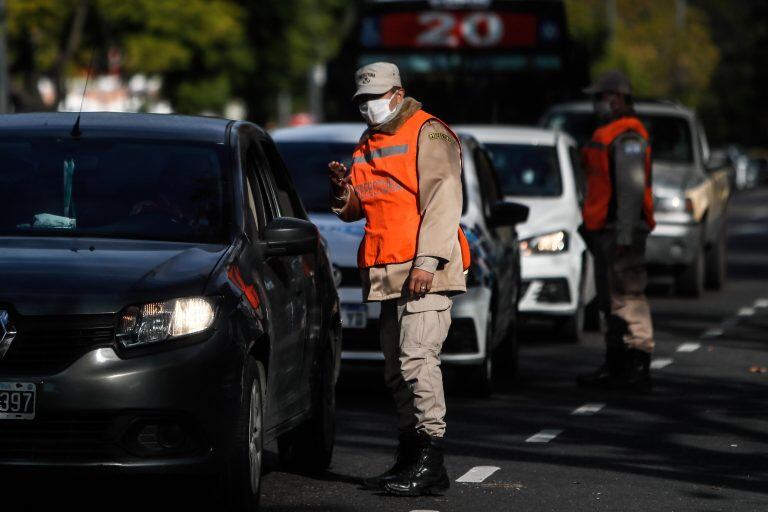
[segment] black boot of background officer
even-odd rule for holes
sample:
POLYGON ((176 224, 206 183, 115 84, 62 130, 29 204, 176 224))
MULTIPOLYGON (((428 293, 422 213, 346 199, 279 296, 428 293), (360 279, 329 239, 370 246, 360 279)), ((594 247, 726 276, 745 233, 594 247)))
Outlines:
POLYGON ((419 453, 419 441, 418 434, 412 429, 404 432, 401 432, 399 436, 394 465, 388 470, 382 474, 375 477, 368 478, 363 480, 363 488, 369 490, 384 490, 385 484, 398 478, 400 472, 412 466, 417 460, 419 453))
POLYGON ((384 491, 390 494, 402 496, 418 496, 443 493, 451 486, 444 463, 443 438, 433 437, 423 433, 419 433, 417 458, 414 463, 402 471, 394 478, 386 482, 383 487, 384 491))

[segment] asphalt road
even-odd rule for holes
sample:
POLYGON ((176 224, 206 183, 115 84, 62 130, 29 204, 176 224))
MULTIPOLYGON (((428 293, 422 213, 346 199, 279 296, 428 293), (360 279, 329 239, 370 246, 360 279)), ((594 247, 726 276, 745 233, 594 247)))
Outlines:
POLYGON ((768 190, 759 190, 736 196, 731 204, 729 226, 729 281, 722 292, 708 292, 699 301, 673 297, 669 279, 655 278, 649 288, 657 341, 654 368, 655 390, 647 397, 583 390, 574 385, 575 376, 600 364, 603 344, 595 333, 577 345, 550 341, 546 332, 530 331, 522 349, 520 380, 498 379, 493 397, 478 400, 461 393, 461 382, 448 380, 447 463, 453 486, 443 497, 395 498, 360 490, 359 479, 387 469, 395 446, 394 409, 377 373, 344 372, 340 383, 337 446, 330 472, 318 477, 289 474, 274 466, 264 478, 262 504, 264 511, 599 511, 768 511, 768 373, 751 373, 768 365, 768 190), (498 468, 480 483, 456 483, 471 469, 486 466, 498 468), (586 414, 573 413, 588 404, 586 414))
MULTIPOLYGON (((708 292, 700 301, 674 298, 667 279, 655 279, 649 289, 657 339, 653 394, 642 396, 584 390, 575 386, 575 375, 592 369, 602 361, 602 342, 595 333, 579 344, 557 343, 542 329, 529 332, 522 349, 519 380, 499 377, 493 397, 479 400, 462 392, 460 380, 448 379, 447 463, 453 486, 443 497, 393 498, 360 489, 360 478, 381 472, 390 465, 395 444, 395 411, 378 372, 343 372, 339 387, 337 448, 329 472, 311 477, 281 471, 274 454, 268 455, 261 506, 265 512, 490 511, 768 511, 768 373, 758 373, 768 365, 768 189, 735 196, 729 215, 729 280, 723 292, 708 292), (492 467, 475 482, 455 482, 476 467, 492 467)), ((29 510, 221 510, 219 504, 204 499, 205 481, 196 485, 163 478, 113 478, 96 475, 57 475, 54 479, 20 474, 11 482, 0 478, 0 509, 18 512, 29 510)))

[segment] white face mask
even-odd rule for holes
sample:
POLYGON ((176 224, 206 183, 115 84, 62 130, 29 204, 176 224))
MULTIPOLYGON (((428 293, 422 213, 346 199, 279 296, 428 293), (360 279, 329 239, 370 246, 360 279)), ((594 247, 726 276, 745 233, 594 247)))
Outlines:
POLYGON ((360 113, 369 126, 375 126, 383 123, 394 117, 398 110, 400 105, 399 104, 391 111, 389 105, 391 101, 391 98, 382 98, 380 99, 372 100, 362 103, 359 107, 360 113))

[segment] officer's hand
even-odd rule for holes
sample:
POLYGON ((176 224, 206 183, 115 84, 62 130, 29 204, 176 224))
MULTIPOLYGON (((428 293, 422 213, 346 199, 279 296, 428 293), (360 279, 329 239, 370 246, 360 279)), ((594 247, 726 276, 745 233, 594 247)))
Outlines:
POLYGON ((351 183, 351 177, 348 173, 346 166, 342 163, 335 161, 333 161, 328 164, 329 170, 329 178, 337 196, 340 196, 344 191, 348 183, 351 183))
POLYGON ((424 270, 413 268, 410 273, 408 284, 409 296, 411 298, 418 297, 422 297, 431 290, 433 279, 433 274, 424 270))

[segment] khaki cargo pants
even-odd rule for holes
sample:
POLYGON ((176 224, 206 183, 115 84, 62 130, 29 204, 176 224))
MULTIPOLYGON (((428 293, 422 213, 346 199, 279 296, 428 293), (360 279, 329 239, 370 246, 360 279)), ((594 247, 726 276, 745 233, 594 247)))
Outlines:
POLYGON ((649 304, 645 295, 645 289, 647 285, 647 275, 645 257, 647 234, 643 232, 637 232, 634 237, 634 243, 621 255, 616 254, 616 232, 611 229, 589 233, 589 241, 590 249, 594 256, 595 276, 599 303, 607 318, 606 343, 610 346, 623 345, 650 353, 654 350, 653 330, 649 304))
POLYGON ((380 324, 380 341, 385 360, 385 383, 392 393, 395 401, 399 418, 399 430, 404 431, 412 428, 436 437, 443 437, 445 430, 444 418, 446 410, 441 369, 440 353, 451 323, 451 298, 441 294, 428 294, 422 298, 413 300, 399 299, 383 301, 381 305, 380 324))

